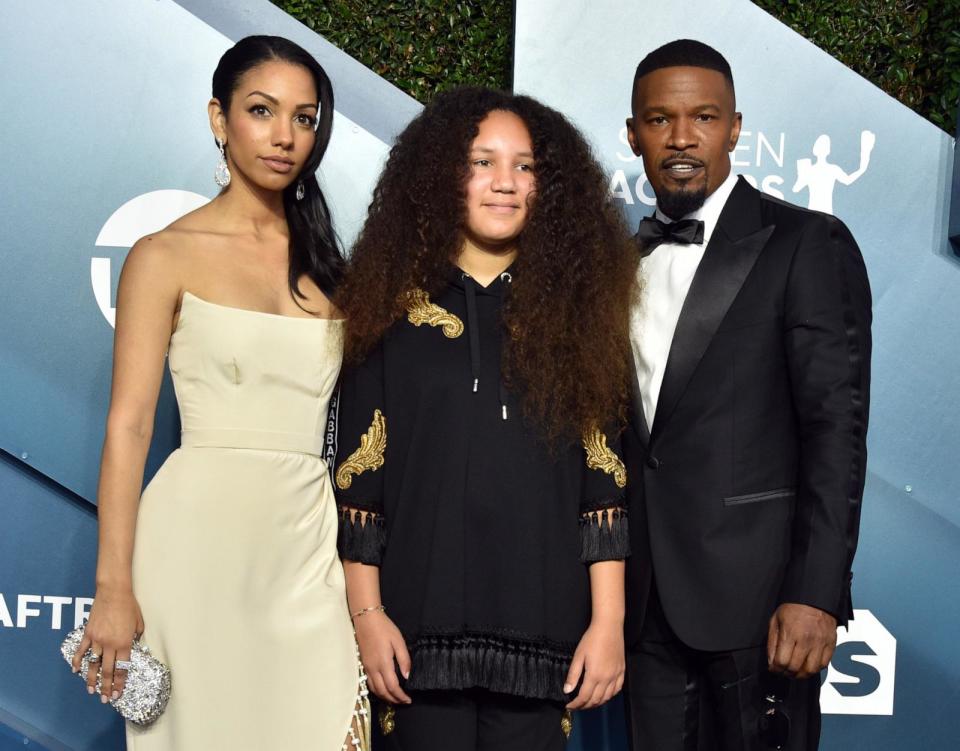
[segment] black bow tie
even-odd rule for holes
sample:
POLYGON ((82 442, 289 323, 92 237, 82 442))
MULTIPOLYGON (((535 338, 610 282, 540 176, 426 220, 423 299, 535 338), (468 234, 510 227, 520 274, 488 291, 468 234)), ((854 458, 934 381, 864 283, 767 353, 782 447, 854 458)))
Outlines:
POLYGON ((660 244, 665 243, 690 244, 702 244, 704 236, 704 224, 702 220, 687 219, 669 223, 662 222, 654 217, 648 217, 641 220, 636 237, 641 246, 645 251, 650 252, 660 244))

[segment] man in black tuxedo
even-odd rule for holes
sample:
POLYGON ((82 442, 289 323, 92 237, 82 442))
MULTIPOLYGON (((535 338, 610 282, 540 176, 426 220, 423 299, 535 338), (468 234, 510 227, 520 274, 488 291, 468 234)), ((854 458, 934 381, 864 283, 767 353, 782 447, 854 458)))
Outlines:
POLYGON ((871 301, 865 267, 854 239, 840 220, 766 196, 731 174, 730 160, 741 126, 729 64, 718 52, 699 42, 679 39, 651 53, 637 66, 627 135, 657 197, 657 215, 642 222, 638 236, 645 293, 633 317, 631 332, 637 377, 631 423, 624 440, 628 473, 633 557, 628 561, 627 678, 631 747, 636 751, 744 750, 770 748, 817 749, 820 731, 819 672, 828 664, 836 643, 836 629, 851 616, 849 592, 865 472, 869 389, 871 301))

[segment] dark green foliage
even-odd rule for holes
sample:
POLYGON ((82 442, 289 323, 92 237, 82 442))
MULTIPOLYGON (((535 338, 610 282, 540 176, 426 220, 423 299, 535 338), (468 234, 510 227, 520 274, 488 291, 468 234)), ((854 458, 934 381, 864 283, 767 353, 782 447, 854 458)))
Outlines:
POLYGON ((512 3, 505 0, 383 0, 376 2, 361 0, 273 0, 274 3, 340 48, 421 102, 428 102, 436 92, 461 84, 483 85, 506 89, 511 85, 512 3))
MULTIPOLYGON (((512 3, 507 0, 317 0, 272 0, 275 4, 420 101, 426 102, 437 92, 458 84, 475 84, 506 88, 511 84, 512 3)), ((753 0, 760 7, 946 131, 954 134, 960 89, 960 0, 753 0)))
POLYGON ((951 134, 955 133, 958 102, 960 98, 960 0, 752 0, 759 6, 827 52, 951 134))

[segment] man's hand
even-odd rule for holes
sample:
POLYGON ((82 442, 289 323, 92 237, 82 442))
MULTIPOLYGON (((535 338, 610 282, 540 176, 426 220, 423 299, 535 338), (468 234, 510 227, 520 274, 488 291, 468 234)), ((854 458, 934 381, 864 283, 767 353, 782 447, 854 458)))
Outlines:
POLYGON ((769 669, 773 672, 784 673, 799 679, 807 678, 818 673, 828 665, 835 649, 837 638, 837 623, 835 618, 826 612, 810 606, 793 603, 784 603, 778 607, 769 622, 767 651, 769 669))

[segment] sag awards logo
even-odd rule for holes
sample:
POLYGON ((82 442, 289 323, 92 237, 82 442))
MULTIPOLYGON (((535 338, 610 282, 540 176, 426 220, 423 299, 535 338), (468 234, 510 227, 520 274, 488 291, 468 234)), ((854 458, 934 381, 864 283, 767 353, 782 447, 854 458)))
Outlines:
POLYGON ((821 711, 826 714, 867 715, 893 715, 896 662, 896 639, 869 610, 856 610, 847 630, 839 629, 837 646, 821 688, 821 711))
POLYGON ((56 630, 67 627, 71 629, 78 627, 87 619, 93 598, 29 594, 17 594, 15 601, 12 595, 7 598, 0 592, 0 628, 10 628, 25 629, 33 623, 48 623, 51 629, 56 630))
MULTIPOLYGON (((791 194, 789 198, 784 192, 788 184, 784 176, 786 168, 786 134, 781 132, 778 137, 773 138, 762 132, 741 131, 739 142, 731 155, 731 164, 734 172, 744 172, 745 179, 763 192, 778 198, 803 205, 802 194, 806 193, 806 207, 832 214, 834 193, 837 185, 849 186, 867 171, 876 139, 874 132, 863 130, 860 139, 859 165, 851 172, 847 172, 831 155, 831 137, 825 134, 819 136, 812 145, 812 158, 806 157, 796 160, 796 179, 790 186, 791 194), (762 175, 759 179, 750 172, 762 175)), ((657 201, 644 173, 635 178, 628 176, 624 168, 613 171, 609 187, 613 196, 628 205, 639 203, 653 207, 657 201)), ((628 149, 616 151, 617 160, 624 163, 632 163, 640 159, 629 150, 626 128, 620 129, 619 140, 628 149)))
MULTIPOLYGON (((189 191, 168 189, 154 191, 137 196, 124 204, 111 215, 101 229, 95 243, 96 247, 128 250, 139 238, 162 229, 185 214, 209 202, 209 198, 189 191)), ((116 252, 111 256, 92 258, 90 267, 91 283, 95 299, 101 312, 111 326, 115 326, 114 278, 119 275, 119 268, 123 259, 116 252)))

